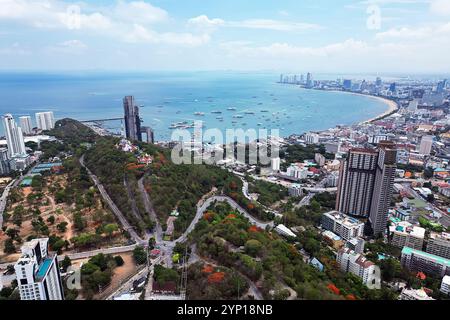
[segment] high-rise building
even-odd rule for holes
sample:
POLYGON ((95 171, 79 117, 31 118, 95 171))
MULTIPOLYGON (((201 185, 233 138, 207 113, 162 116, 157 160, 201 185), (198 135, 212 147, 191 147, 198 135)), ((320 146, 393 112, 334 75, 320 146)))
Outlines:
POLYGON ((387 222, 388 210, 392 194, 395 175, 396 163, 396 151, 393 142, 381 141, 378 145, 378 150, 374 149, 369 149, 355 148, 349 151, 347 158, 341 166, 340 173, 336 206, 337 211, 350 215, 369 219, 372 229, 375 234, 382 233, 387 226, 387 222))
POLYGON ((272 171, 278 172, 279 170, 280 172, 280 165, 281 161, 279 157, 275 157, 277 158, 271 158, 271 167, 272 171))
POLYGON ((25 243, 21 249, 22 255, 14 266, 15 271, 20 292, 20 296, 21 300, 64 300, 64 295, 62 282, 59 269, 57 255, 50 255, 48 251, 48 244, 49 238, 43 239, 35 239, 29 242, 25 243))
POLYGON ((396 148, 394 143, 387 141, 383 141, 378 144, 378 159, 375 172, 375 180, 369 219, 373 234, 376 235, 383 234, 387 226, 389 208, 393 192, 393 188, 397 165, 396 166, 397 153, 396 148))
POLYGON ((126 134, 126 138, 132 141, 142 141, 141 124, 141 119, 139 115, 139 107, 135 105, 134 96, 126 96, 123 100, 124 110, 125 128, 126 134))
POLYGON ((445 275, 450 275, 450 260, 442 257, 407 247, 403 247, 401 255, 401 262, 404 267, 411 271, 416 272, 423 272, 436 275, 442 277, 445 275))
POLYGON ((310 133, 306 133, 304 137, 307 144, 318 144, 320 140, 320 136, 317 133, 313 133, 309 132, 310 133))
POLYGON ((3 123, 7 140, 8 152, 10 158, 26 155, 25 145, 22 130, 21 128, 17 126, 15 120, 11 114, 7 114, 3 116, 3 123))
MULTIPOLYGON (((154 131, 149 127, 141 127, 141 134, 144 133, 145 134, 147 139, 147 143, 155 144, 154 143, 154 131)), ((141 139, 142 139, 142 135, 141 135, 141 139)))
POLYGON ((6 175, 10 173, 11 171, 11 160, 9 157, 8 153, 8 149, 4 148, 0 148, 0 175, 6 175))
POLYGON ((53 112, 49 111, 51 112, 40 112, 35 114, 37 126, 37 128, 44 131, 53 129, 55 126, 55 121, 53 112))
POLYGON ((343 88, 346 90, 351 90, 352 86, 352 80, 348 79, 344 79, 343 84, 343 88))
POLYGON ((421 140, 420 146, 419 149, 419 153, 423 155, 430 155, 432 149, 433 143, 433 136, 423 136, 421 140))
POLYGON ((347 214, 364 218, 369 216, 375 178, 375 172, 378 154, 374 149, 353 149, 349 151, 347 159, 341 164, 336 207, 337 211, 347 214))
POLYGON ((413 113, 417 112, 419 103, 419 99, 414 99, 411 101, 410 102, 408 106, 408 111, 411 112, 415 112, 413 113))
POLYGON ((395 83, 391 83, 389 87, 389 91, 391 92, 395 92, 396 90, 396 83, 394 82, 395 83))
POLYGON ((33 129, 31 117, 29 116, 23 116, 19 118, 19 122, 20 126, 21 127, 24 134, 31 134, 33 129))
POLYGON ((381 87, 382 85, 382 79, 379 77, 377 77, 376 80, 376 85, 377 87, 381 87))
POLYGON ((306 83, 306 87, 311 88, 313 87, 313 78, 312 74, 308 72, 307 74, 306 83))
POLYGON ((427 246, 426 251, 428 253, 443 257, 447 259, 450 259, 450 233, 438 233, 432 232, 430 235, 427 246))
POLYGON ((446 87, 446 81, 448 80, 442 80, 444 81, 439 81, 437 85, 436 92, 437 93, 439 94, 444 92, 444 91, 446 87))

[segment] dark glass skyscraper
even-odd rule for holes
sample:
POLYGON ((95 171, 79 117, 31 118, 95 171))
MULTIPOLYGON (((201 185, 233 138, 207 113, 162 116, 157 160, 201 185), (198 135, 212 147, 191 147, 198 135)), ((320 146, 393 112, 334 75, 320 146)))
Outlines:
POLYGON ((124 108, 125 130, 127 139, 132 140, 142 141, 141 126, 141 119, 139 115, 139 107, 135 105, 133 96, 126 96, 123 100, 124 108))
POLYGON ((347 159, 342 163, 339 182, 336 206, 336 210, 346 214, 363 218, 368 218, 373 232, 376 235, 384 232, 387 224, 388 211, 392 195, 396 166, 396 154, 397 152, 393 143, 388 141, 381 141, 378 145, 378 150, 356 148, 349 151, 347 159))

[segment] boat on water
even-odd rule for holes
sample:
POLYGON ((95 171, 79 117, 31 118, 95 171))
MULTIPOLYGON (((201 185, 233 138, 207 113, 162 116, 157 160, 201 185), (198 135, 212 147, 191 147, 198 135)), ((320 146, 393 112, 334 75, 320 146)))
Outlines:
POLYGON ((241 115, 237 115, 233 116, 233 118, 240 119, 245 118, 241 115))
POLYGON ((270 111, 268 110, 261 110, 262 113, 268 113, 270 111))
POLYGON ((215 110, 210 113, 214 114, 222 114, 222 111, 216 110, 215 110))
POLYGON ((251 111, 247 111, 246 113, 245 111, 245 114, 252 115, 256 114, 255 113, 251 111))
POLYGON ((262 123, 258 123, 257 126, 262 126, 262 123))
POLYGON ((229 111, 234 111, 238 110, 234 107, 230 107, 226 109, 229 111))
POLYGON ((195 112, 194 115, 197 116, 203 116, 206 114, 203 112, 195 112))

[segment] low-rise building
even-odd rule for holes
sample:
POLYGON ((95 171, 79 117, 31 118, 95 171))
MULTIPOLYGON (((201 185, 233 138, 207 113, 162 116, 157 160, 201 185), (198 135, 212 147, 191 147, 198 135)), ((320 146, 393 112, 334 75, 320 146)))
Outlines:
POLYGON ((401 260, 402 265, 411 271, 418 272, 423 272, 440 276, 450 275, 450 260, 445 258, 408 247, 405 247, 402 249, 401 260))
POLYGON ((322 167, 324 166, 326 162, 326 158, 321 154, 320 153, 316 153, 315 156, 315 162, 320 166, 318 167, 322 167))
POLYGON ((359 254, 348 248, 344 248, 339 251, 337 257, 337 261, 340 267, 343 272, 348 272, 352 273, 361 278, 364 284, 375 284, 381 280, 374 276, 376 272, 376 267, 374 263, 366 259, 363 255, 359 254))
POLYGON ((288 228, 282 224, 281 224, 276 227, 275 226, 275 231, 279 234, 286 237, 296 237, 296 234, 293 232, 288 228))
POLYGON ((450 276, 447 275, 443 277, 440 289, 441 292, 445 294, 450 295, 450 276))
POLYGON ((397 223, 392 223, 389 227, 389 231, 391 239, 391 244, 399 248, 408 247, 422 251, 425 234, 425 229, 421 227, 412 225, 412 224, 406 221, 401 221, 397 223))
POLYGON ((401 293, 400 297, 398 298, 401 300, 435 300, 427 295, 427 293, 422 289, 414 290, 416 289, 410 289, 404 288, 401 293))
POLYGON ((301 185, 299 184, 291 184, 291 185, 288 190, 291 197, 301 197, 303 194, 303 190, 301 185))
POLYGON ((432 232, 430 235, 427 246, 426 251, 426 252, 448 259, 450 259, 450 233, 440 233, 432 232))
POLYGON ((335 233, 340 236, 347 241, 353 238, 359 237, 363 235, 364 227, 364 223, 363 223, 356 219, 341 213, 337 211, 331 211, 323 214, 322 219, 322 227, 335 233))

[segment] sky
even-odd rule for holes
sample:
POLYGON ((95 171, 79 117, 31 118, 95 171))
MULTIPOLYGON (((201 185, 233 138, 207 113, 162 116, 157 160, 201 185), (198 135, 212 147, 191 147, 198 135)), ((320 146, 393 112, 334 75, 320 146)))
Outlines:
POLYGON ((426 73, 441 74, 450 73, 450 0, 153 0, 149 1, 105 0, 76 1, 66 0, 0 0, 0 70, 64 71, 69 70, 158 71, 187 71, 220 70, 297 72, 302 71, 320 72, 383 73, 426 73))

